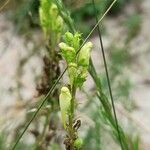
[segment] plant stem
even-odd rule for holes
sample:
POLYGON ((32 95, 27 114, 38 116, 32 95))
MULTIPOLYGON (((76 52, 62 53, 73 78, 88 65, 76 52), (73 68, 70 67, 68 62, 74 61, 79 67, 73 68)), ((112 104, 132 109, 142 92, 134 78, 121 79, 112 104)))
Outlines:
POLYGON ((75 132, 73 126, 74 111, 74 106, 75 108, 74 104, 76 91, 76 87, 73 85, 71 88, 72 99, 71 100, 71 114, 69 116, 69 132, 70 142, 71 140, 70 145, 70 149, 73 150, 73 145, 75 138, 75 132))

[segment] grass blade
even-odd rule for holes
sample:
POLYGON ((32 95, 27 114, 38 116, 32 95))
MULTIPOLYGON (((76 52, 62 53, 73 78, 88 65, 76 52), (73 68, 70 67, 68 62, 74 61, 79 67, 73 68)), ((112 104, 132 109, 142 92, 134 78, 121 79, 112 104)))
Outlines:
MULTIPOLYGON (((115 123, 117 131, 120 144, 120 145, 122 149, 123 150, 124 150, 124 148, 122 140, 121 132, 119 128, 117 116, 115 108, 113 95, 112 93, 111 84, 110 80, 109 75, 107 64, 105 53, 103 44, 100 28, 98 24, 97 28, 99 37, 99 40, 101 48, 102 55, 105 69, 107 81, 109 92, 111 100, 112 107, 115 121, 115 123)), ((95 13, 96 22, 98 22, 97 12, 96 9, 95 2, 96 1, 92 0, 93 6, 95 13)))
POLYGON ((6 0, 6 2, 0 7, 0 11, 2 11, 6 5, 10 2, 10 0, 6 0))

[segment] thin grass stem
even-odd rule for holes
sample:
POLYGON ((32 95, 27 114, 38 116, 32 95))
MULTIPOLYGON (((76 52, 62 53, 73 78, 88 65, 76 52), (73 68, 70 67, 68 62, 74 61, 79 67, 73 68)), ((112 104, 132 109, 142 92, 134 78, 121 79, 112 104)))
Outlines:
POLYGON ((65 73, 68 67, 66 67, 66 68, 58 78, 53 85, 45 97, 42 102, 39 106, 37 110, 32 117, 26 126, 23 131, 20 135, 12 148, 12 150, 15 150, 16 147, 19 142, 26 131, 36 116, 42 107, 43 106, 50 95, 54 90, 57 84, 63 76, 65 73))
POLYGON ((0 11, 2 11, 6 5, 10 2, 10 0, 6 0, 6 2, 0 7, 0 11))
MULTIPOLYGON (((119 128, 117 116, 115 108, 114 100, 112 92, 111 84, 110 80, 109 73, 107 65, 107 62, 105 54, 103 42, 100 29, 99 24, 97 27, 99 38, 99 39, 101 50, 102 55, 104 64, 105 70, 107 81, 109 92, 111 100, 112 107, 115 120, 116 126, 116 127, 118 134, 120 145, 122 149, 123 150, 124 150, 123 143, 122 144, 121 134, 119 128)), ((96 1, 92 0, 93 7, 95 12, 95 18, 97 23, 98 23, 97 10, 96 12, 95 2, 96 1)))

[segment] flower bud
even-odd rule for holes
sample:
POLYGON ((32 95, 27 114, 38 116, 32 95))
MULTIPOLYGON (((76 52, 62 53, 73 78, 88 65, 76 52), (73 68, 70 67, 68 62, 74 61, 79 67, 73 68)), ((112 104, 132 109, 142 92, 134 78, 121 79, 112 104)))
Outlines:
POLYGON ((72 42, 74 37, 72 33, 68 32, 66 32, 64 36, 64 39, 67 44, 71 46, 72 46, 72 42))
POLYGON ((59 31, 62 31, 63 25, 63 21, 62 17, 58 16, 56 21, 57 23, 57 27, 59 31))
POLYGON ((59 45, 59 48, 60 46, 62 56, 64 57, 68 64, 71 62, 75 62, 76 53, 74 48, 69 46, 65 43, 61 42, 59 45))
POLYGON ((49 14, 50 12, 50 16, 55 17, 59 16, 58 15, 58 10, 57 6, 53 3, 52 4, 49 11, 50 11, 49 14))
POLYGON ((81 34, 77 32, 76 32, 74 36, 73 43, 73 47, 74 47, 76 51, 78 51, 80 44, 81 38, 81 34))
POLYGON ((83 144, 83 140, 81 138, 77 138, 74 142, 74 147, 78 149, 82 148, 83 144))
POLYGON ((70 91, 67 87, 63 87, 62 86, 61 91, 59 98, 59 102, 61 113, 61 117, 64 127, 65 129, 66 127, 66 123, 68 114, 70 113, 71 101, 72 97, 70 91))
POLYGON ((85 44, 81 49, 78 55, 78 65, 81 66, 88 67, 89 64, 90 52, 93 46, 94 45, 90 42, 89 42, 85 44))

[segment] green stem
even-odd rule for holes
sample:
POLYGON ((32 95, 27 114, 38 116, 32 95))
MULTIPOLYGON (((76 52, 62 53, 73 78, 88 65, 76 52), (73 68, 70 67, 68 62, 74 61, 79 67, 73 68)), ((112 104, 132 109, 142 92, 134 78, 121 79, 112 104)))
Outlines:
POLYGON ((73 146, 75 138, 75 132, 73 126, 74 111, 75 104, 74 106, 76 91, 76 87, 73 85, 71 89, 72 98, 71 101, 71 114, 69 116, 69 135, 71 142, 70 144, 71 150, 73 150, 73 146))

